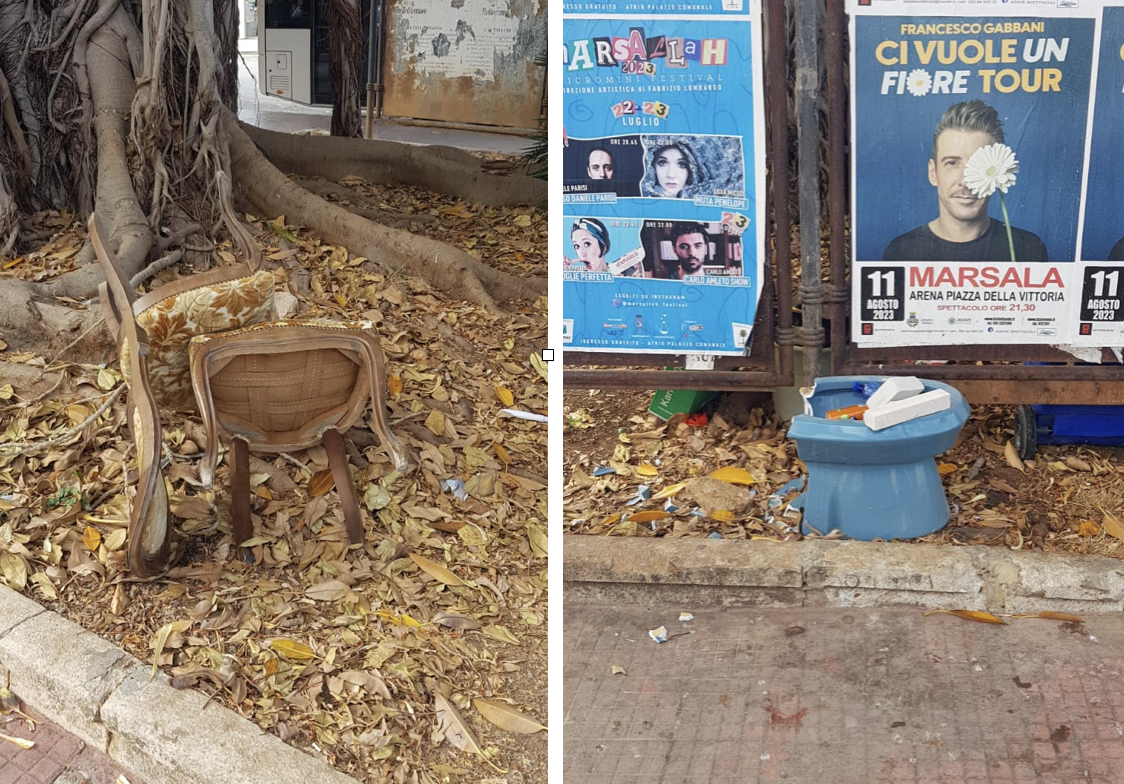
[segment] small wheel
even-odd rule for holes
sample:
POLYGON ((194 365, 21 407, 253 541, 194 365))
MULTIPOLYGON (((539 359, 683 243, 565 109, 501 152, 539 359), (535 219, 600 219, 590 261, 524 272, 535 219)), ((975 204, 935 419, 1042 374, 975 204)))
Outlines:
POLYGON ((1021 405, 1016 409, 1014 427, 1014 445, 1020 458, 1024 460, 1029 460, 1034 458, 1037 448, 1037 425, 1035 411, 1028 405, 1021 405))

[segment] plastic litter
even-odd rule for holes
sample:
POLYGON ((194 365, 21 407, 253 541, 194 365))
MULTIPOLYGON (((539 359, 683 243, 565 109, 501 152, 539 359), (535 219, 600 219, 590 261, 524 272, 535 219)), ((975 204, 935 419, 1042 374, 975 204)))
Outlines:
POLYGON ((548 423, 548 419, 547 416, 505 408, 500 410, 503 413, 511 417, 541 423, 548 423))
POLYGON ((464 482, 458 478, 440 480, 440 486, 443 491, 452 492, 457 499, 463 501, 468 501, 468 495, 464 488, 464 482))
POLYGON ((670 514, 675 512, 679 510, 679 507, 674 504, 671 499, 666 500, 663 508, 665 512, 670 514))
POLYGON ((694 618, 693 614, 688 612, 681 612, 679 616, 679 622, 688 622, 693 620, 694 618))
POLYGON ((708 537, 710 539, 721 539, 724 537, 719 532, 715 531, 716 532, 711 532, 708 537))
POLYGON ((852 388, 855 393, 861 395, 864 401, 870 399, 883 383, 871 380, 870 382, 855 382, 852 388))
POLYGON ((646 501, 651 497, 651 493, 649 485, 640 485, 636 495, 630 500, 626 502, 626 506, 634 506, 642 503, 646 501))
POLYGON ((662 626, 647 632, 650 638, 657 643, 665 643, 668 639, 668 633, 666 627, 662 626))
POLYGON ((598 477, 610 474, 615 474, 616 472, 614 468, 607 466, 600 466, 593 471, 593 477, 598 477))

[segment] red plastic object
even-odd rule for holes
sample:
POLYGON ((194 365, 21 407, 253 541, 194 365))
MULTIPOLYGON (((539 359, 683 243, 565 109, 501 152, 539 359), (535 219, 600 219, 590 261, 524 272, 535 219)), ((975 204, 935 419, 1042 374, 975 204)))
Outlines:
POLYGON ((696 413, 685 418, 684 422, 690 426, 699 427, 706 427, 710 419, 706 413, 696 413))

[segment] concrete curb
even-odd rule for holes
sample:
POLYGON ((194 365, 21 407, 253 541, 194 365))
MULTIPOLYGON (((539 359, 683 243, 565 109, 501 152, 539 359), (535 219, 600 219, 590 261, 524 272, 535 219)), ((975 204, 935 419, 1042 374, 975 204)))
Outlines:
POLYGON ((1016 551, 984 546, 949 547, 918 544, 812 540, 789 542, 688 539, 646 539, 567 535, 563 548, 564 601, 577 603, 669 601, 693 605, 712 604, 763 606, 854 607, 909 606, 932 608, 985 610, 1002 613, 1071 612, 1118 612, 1124 610, 1124 563, 1108 557, 1016 551))
POLYGON ((205 705, 207 697, 195 691, 174 689, 163 672, 150 681, 151 668, 120 649, 10 589, 0 586, 0 667, 11 671, 13 689, 49 720, 110 757, 116 763, 150 784, 258 784, 265 781, 302 781, 320 784, 357 784, 356 780, 331 768, 328 764, 293 748, 232 711, 213 703, 205 705))

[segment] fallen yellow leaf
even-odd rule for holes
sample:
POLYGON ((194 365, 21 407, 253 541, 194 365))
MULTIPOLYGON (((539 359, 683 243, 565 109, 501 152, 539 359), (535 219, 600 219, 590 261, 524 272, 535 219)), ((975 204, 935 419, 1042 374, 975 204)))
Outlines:
POLYGON ((399 376, 388 376, 387 381, 387 388, 391 396, 397 396, 403 390, 403 379, 399 376))
POLYGON ((642 476, 651 477, 657 476, 659 473, 659 469, 655 466, 651 464, 641 464, 636 469, 636 473, 642 476))
POLYGON ((309 660, 315 658, 315 654, 311 648, 304 644, 288 638, 276 638, 271 641, 270 645, 273 650, 288 659, 300 661, 309 660))
POLYGON ((98 548, 101 542, 101 536, 99 531, 95 528, 91 526, 86 526, 83 536, 83 542, 91 552, 95 552, 98 548))
POLYGON ((667 512, 660 510, 651 510, 636 513, 629 516, 629 521, 638 523, 649 522, 662 519, 669 517, 667 512))
POLYGON ((751 474, 743 468, 732 466, 727 466, 716 470, 709 475, 709 478, 727 482, 732 484, 751 485, 755 483, 755 481, 751 474))
POLYGON ((437 581, 449 586, 461 586, 465 585, 464 581, 445 567, 433 561, 415 553, 410 553, 409 556, 419 567, 437 581))
POLYGON ((1038 618, 1075 623, 1083 623, 1083 619, 1077 616, 1059 612, 1048 611, 1035 614, 1014 614, 1010 617, 1017 619, 1038 618))
POLYGON ((36 742, 0 733, 0 739, 10 742, 22 749, 29 749, 35 746, 36 742))
POLYGON ((1084 536, 1093 536, 1098 535, 1101 531, 1101 525, 1091 520, 1085 520, 1080 523, 1078 531, 1079 535, 1084 536))
POLYGON ((509 466, 511 462, 510 458, 507 452, 501 444, 495 443, 493 446, 497 456, 505 465, 505 467, 509 466))
POLYGON ((934 609, 923 614, 927 616, 934 614, 950 614, 968 620, 984 623, 1006 625, 1005 621, 993 614, 983 611, 934 609))
POLYGON ((951 463, 940 463, 938 466, 938 473, 943 476, 953 473, 958 469, 958 465, 951 463))
POLYGON ((684 489, 687 485, 689 481, 683 481, 664 488, 653 495, 651 500, 663 500, 672 497, 684 489))
POLYGON ((710 517, 721 522, 729 522, 735 519, 735 516, 733 512, 728 510, 716 510, 710 514, 710 517))
POLYGON ((514 395, 510 390, 504 387, 497 386, 495 389, 495 393, 503 405, 509 407, 514 404, 514 395))

